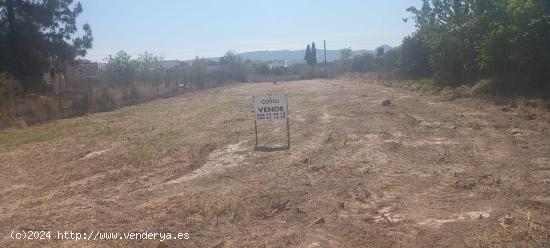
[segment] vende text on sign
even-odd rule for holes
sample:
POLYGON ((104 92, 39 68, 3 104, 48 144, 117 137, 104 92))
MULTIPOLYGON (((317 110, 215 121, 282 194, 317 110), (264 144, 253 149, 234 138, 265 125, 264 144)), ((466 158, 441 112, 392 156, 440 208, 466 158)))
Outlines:
POLYGON ((254 106, 255 110, 256 120, 280 120, 288 118, 288 108, 287 99, 286 95, 268 95, 264 96, 254 96, 254 106))

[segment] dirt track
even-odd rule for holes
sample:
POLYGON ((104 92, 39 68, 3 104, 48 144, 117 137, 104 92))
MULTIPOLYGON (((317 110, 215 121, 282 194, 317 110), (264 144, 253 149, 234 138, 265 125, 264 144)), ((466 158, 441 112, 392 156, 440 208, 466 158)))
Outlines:
MULTIPOLYGON (((548 247, 550 222, 550 115, 546 112, 521 107, 509 109, 472 99, 449 99, 370 83, 333 80, 277 83, 241 84, 213 89, 85 117, 58 121, 50 124, 0 133, 0 247, 157 247, 382 247, 473 247, 517 244, 521 247, 548 247), (291 121, 292 151, 253 152, 254 139, 251 96, 266 93, 288 93, 291 121), (50 241, 17 241, 10 238, 11 230, 49 230, 57 237, 57 230, 121 232, 189 232, 189 240, 50 241), (385 108, 380 102, 389 98, 393 103, 385 108)), ((266 125, 262 125, 261 142, 285 143, 277 135, 265 136, 266 125)), ((276 132, 284 134, 284 125, 272 125, 276 132)))

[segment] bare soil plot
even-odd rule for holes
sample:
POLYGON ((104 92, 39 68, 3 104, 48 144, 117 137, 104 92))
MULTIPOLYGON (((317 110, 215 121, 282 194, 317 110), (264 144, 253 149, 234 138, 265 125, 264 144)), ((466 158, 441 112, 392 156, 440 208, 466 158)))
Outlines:
MULTIPOLYGON (((320 247, 491 247, 495 246, 548 247, 550 222, 550 115, 540 110, 523 108, 505 109, 473 99, 456 99, 452 101, 365 82, 329 80, 313 80, 281 83, 241 84, 213 89, 85 117, 63 120, 22 130, 7 130, 0 134, 0 247, 320 247), (288 93, 291 120, 292 151, 253 152, 254 140, 252 94, 288 93), (189 232, 190 240, 49 241, 19 241, 10 239, 11 230, 55 230, 131 232, 189 232), (382 107, 382 101, 390 99, 392 104, 382 107)), ((276 135, 262 140, 281 142, 276 135)))

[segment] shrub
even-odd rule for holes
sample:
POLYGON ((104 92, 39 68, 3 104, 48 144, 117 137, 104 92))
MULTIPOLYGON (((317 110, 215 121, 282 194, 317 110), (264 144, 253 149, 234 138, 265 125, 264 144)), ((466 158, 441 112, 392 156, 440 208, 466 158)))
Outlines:
POLYGON ((109 111, 124 105, 124 98, 126 95, 123 89, 115 87, 104 87, 98 88, 92 90, 90 95, 88 104, 89 110, 96 112, 100 112, 109 111))
POLYGON ((260 75, 268 75, 270 73, 270 69, 267 63, 263 63, 259 64, 256 68, 256 72, 260 75))
POLYGON ((28 124, 43 123, 49 120, 54 119, 61 117, 61 113, 58 102, 53 98, 46 96, 42 96, 34 94, 31 94, 26 96, 18 102, 17 107, 18 112, 17 116, 23 118, 27 125, 28 124))
POLYGON ((357 72, 370 72, 375 71, 376 67, 375 57, 371 54, 366 53, 358 56, 355 56, 352 61, 352 71, 357 72))
POLYGON ((17 93, 20 89, 20 85, 18 81, 17 81, 7 73, 3 72, 4 73, 0 73, 0 128, 6 127, 13 122, 15 115, 15 98, 17 93))
POLYGON ((243 62, 242 58, 235 53, 236 52, 228 51, 224 56, 219 59, 220 69, 220 74, 218 80, 220 82, 232 81, 241 82, 246 82, 247 78, 246 77, 246 69, 243 62))
POLYGON ((495 81, 491 79, 483 79, 478 81, 472 86, 471 91, 472 93, 481 94, 486 94, 495 95, 496 93, 496 88, 495 81))

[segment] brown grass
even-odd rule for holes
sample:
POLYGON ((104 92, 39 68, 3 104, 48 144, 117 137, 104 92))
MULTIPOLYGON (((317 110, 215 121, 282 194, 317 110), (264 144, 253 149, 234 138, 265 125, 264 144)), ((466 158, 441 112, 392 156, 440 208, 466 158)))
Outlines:
POLYGON ((506 247, 510 244, 522 244, 522 247, 550 247, 550 232, 528 212, 521 215, 511 216, 513 215, 506 216, 500 219, 498 226, 494 229, 480 234, 476 237, 479 247, 506 247))

